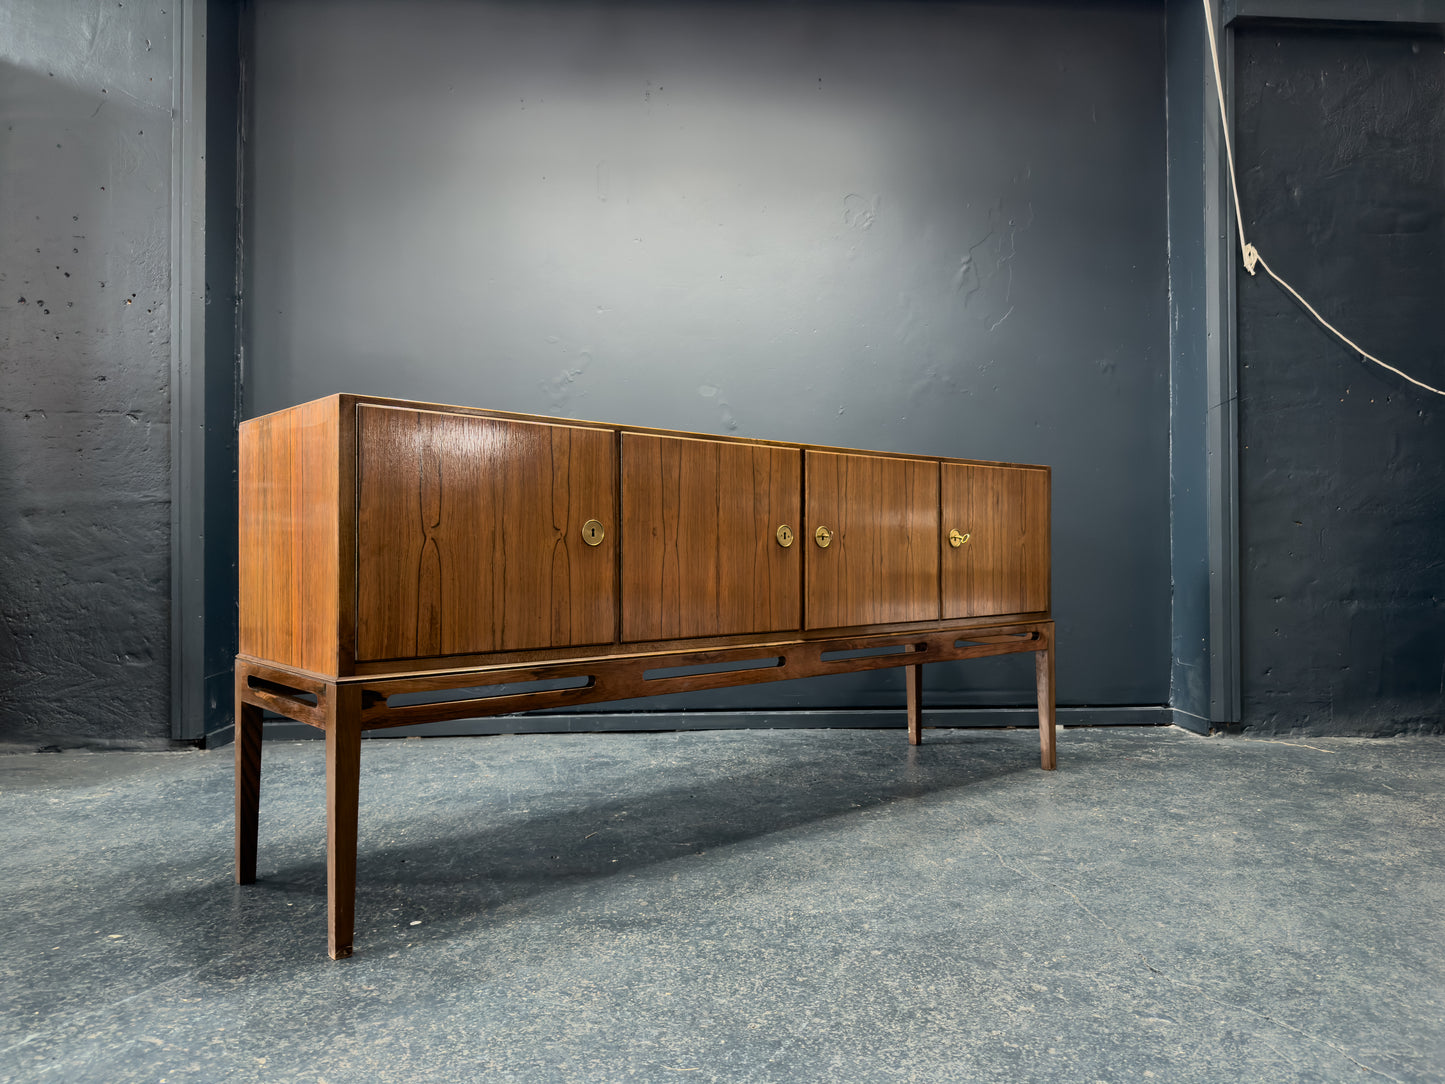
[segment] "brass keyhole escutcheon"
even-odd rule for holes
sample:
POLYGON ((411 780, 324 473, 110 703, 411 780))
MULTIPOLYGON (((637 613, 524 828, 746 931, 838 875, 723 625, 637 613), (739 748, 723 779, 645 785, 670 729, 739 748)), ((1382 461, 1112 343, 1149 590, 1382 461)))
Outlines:
POLYGON ((823 526, 819 526, 815 533, 815 538, 817 545, 821 548, 826 548, 830 545, 833 536, 831 531, 827 528, 823 526))
POLYGON ((948 538, 950 545, 955 548, 958 548, 969 541, 971 533, 961 533, 955 529, 950 531, 948 538))
POLYGON ((605 534, 602 524, 597 519, 590 519, 582 526, 582 538, 589 546, 597 546, 603 541, 605 534))
POLYGON ((784 524, 778 527, 776 533, 776 538, 780 546, 784 548, 788 548, 792 545, 794 538, 793 532, 788 525, 784 524))

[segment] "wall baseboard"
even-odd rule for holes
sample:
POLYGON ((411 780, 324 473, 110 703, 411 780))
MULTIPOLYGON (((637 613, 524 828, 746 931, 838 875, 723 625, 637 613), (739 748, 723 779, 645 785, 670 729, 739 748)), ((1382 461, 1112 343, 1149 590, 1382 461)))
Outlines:
POLYGON ((1178 708, 1170 709, 1172 724, 1192 733, 1208 736, 1211 732, 1214 725, 1207 719, 1178 708))
MULTIPOLYGON (((512 734, 669 731, 681 730, 835 728, 905 729, 902 711, 875 709, 679 712, 584 712, 505 716, 424 724, 363 732, 365 738, 437 737, 512 734)), ((1057 723, 1066 727, 1099 726, 1167 726, 1176 722, 1174 711, 1166 706, 1110 706, 1102 707, 1061 707, 1056 710, 1057 723)), ((1030 707, 1011 708, 938 708, 925 711, 926 728, 1036 728, 1036 708, 1030 707)), ((266 717, 263 728, 264 740, 321 739, 323 731, 287 719, 266 717)), ((234 740, 233 724, 207 735, 207 748, 219 747, 234 740)))

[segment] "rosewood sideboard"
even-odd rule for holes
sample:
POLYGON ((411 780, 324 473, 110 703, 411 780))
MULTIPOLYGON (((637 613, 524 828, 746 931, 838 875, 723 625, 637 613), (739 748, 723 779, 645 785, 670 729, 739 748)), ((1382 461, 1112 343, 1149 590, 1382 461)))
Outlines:
POLYGON ((909 742, 921 742, 921 674, 923 663, 1025 652, 1035 653, 1042 768, 1055 768, 1053 623, 1050 617, 1050 472, 1044 467, 870 452, 601 424, 340 394, 243 422, 240 431, 240 652, 236 661, 236 882, 255 881, 263 709, 325 731, 329 952, 334 959, 352 955, 361 739, 364 730, 868 669, 904 667, 909 742))

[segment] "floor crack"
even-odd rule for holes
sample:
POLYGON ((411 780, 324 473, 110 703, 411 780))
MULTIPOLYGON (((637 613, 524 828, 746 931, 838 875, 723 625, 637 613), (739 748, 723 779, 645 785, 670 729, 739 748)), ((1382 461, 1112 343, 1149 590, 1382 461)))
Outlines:
POLYGON ((1275 744, 1279 744, 1309 749, 1315 751, 1323 752, 1332 755, 1339 755, 1339 751, 1326 749, 1302 743, 1273 739, 1263 739, 1242 737, 1238 740, 1249 742, 1275 744))
POLYGON ((45 1037, 46 1033, 33 1033, 27 1035, 20 1041, 10 1046, 0 1050, 0 1055, 8 1054, 37 1040, 45 1037))

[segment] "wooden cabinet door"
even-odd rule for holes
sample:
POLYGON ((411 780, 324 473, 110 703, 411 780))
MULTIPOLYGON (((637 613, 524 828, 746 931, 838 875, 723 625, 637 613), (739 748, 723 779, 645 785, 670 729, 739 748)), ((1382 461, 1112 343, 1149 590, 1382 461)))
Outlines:
POLYGON ((357 658, 370 660, 453 655, 613 641, 616 621, 616 456, 614 431, 360 404, 357 409, 357 658), (583 526, 591 518, 600 521, 605 536, 597 546, 584 543, 583 526))
POLYGON ((1050 609, 1050 473, 1045 469, 946 463, 942 465, 942 581, 944 618, 953 618, 1043 612, 1050 609), (955 548, 946 535, 956 530, 968 540, 955 548))
POLYGON ((808 450, 806 454, 806 525, 800 541, 807 551, 805 619, 809 629, 938 619, 939 615, 939 462, 808 450), (832 535, 826 549, 817 545, 816 530, 824 526, 832 535))
POLYGON ((778 631, 799 628, 801 550, 801 454, 798 449, 632 433, 622 434, 622 505, 626 534, 622 541, 622 639, 636 641, 778 631), (778 529, 787 525, 792 544, 780 545, 778 529))

